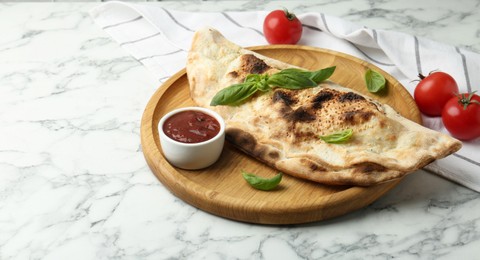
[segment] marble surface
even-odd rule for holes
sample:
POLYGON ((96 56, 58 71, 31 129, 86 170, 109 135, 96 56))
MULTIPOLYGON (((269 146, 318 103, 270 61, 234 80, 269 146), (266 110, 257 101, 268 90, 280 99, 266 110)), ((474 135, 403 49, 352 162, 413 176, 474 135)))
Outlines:
MULTIPOLYGON (((154 176, 146 164, 141 149, 139 131, 143 109, 159 84, 147 70, 93 23, 87 11, 101 3, 0 3, 0 150, 0 259, 321 259, 473 259, 480 251, 480 194, 421 170, 409 176, 397 187, 368 207, 332 220, 302 225, 280 226, 251 225, 220 218, 194 208, 173 196, 154 176)), ((265 10, 286 7, 298 13, 316 11, 338 16, 374 28, 384 28, 415 34, 480 52, 480 2, 474 0, 456 1, 413 1, 322 0, 318 1, 268 1, 162 2, 154 3, 171 9, 220 11, 227 10, 265 10)))

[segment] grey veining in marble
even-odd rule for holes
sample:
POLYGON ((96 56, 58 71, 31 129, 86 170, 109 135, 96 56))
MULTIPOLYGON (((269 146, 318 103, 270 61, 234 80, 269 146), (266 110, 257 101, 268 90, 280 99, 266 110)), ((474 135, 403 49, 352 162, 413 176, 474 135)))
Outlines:
MULTIPOLYGON (((192 207, 172 195, 153 175, 144 160, 140 144, 140 120, 146 104, 158 86, 158 82, 134 59, 94 24, 87 12, 100 3, 0 3, 0 159, 0 259, 393 259, 474 259, 480 251, 480 194, 426 172, 419 171, 409 176, 397 187, 368 207, 335 219, 312 224, 285 226, 266 226, 241 223, 214 216, 192 207)), ((398 30, 464 47, 476 52, 480 51, 479 17, 480 1, 382 1, 350 0, 322 1, 201 1, 158 2, 166 7, 191 11, 266 10, 284 6, 297 12, 317 11, 339 16, 370 27, 398 30)))

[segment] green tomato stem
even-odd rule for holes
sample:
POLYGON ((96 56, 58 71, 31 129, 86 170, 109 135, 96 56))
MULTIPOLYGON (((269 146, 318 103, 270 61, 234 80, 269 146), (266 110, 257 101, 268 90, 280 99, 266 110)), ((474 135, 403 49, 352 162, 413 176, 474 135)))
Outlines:
POLYGON ((294 13, 290 12, 285 8, 283 9, 286 17, 289 21, 293 21, 296 17, 294 13))

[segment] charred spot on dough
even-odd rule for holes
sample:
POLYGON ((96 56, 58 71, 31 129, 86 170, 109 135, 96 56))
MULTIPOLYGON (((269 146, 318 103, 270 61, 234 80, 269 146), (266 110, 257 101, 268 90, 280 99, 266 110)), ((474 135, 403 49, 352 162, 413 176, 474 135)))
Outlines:
POLYGON ((298 143, 302 143, 309 140, 316 139, 316 135, 314 132, 310 131, 298 131, 298 130, 293 132, 293 137, 292 142, 296 144, 298 143))
POLYGON ((355 165, 356 167, 355 172, 362 173, 384 172, 386 171, 386 168, 383 166, 379 164, 370 162, 367 162, 363 163, 355 165))
POLYGON ((268 149, 264 146, 255 146, 251 151, 250 149, 251 154, 256 158, 260 158, 265 159, 265 154, 267 154, 268 149))
POLYGON ((358 100, 364 100, 366 99, 362 96, 358 94, 352 92, 348 92, 340 95, 339 100, 339 101, 343 103, 344 102, 350 102, 358 100))
POLYGON ((246 54, 242 56, 241 57, 242 70, 248 73, 253 74, 261 74, 266 71, 270 68, 264 61, 256 57, 255 55, 251 54, 246 54))
POLYGON ((235 78, 235 79, 239 77, 239 73, 236 71, 232 71, 228 73, 228 77, 229 75, 231 78, 235 78))
POLYGON ((257 144, 257 141, 253 135, 247 132, 240 129, 234 128, 230 128, 226 130, 226 140, 250 152, 254 150, 257 144))
POLYGON ((387 120, 379 120, 379 127, 382 129, 386 128, 388 125, 386 121, 387 120))
POLYGON ((291 92, 288 92, 280 90, 276 90, 273 94, 273 95, 272 99, 273 103, 279 102, 283 102, 285 105, 289 106, 293 105, 299 101, 293 96, 291 92))
POLYGON ((385 139, 386 140, 390 142, 395 142, 397 140, 397 136, 393 134, 390 134, 384 137, 385 139))
POLYGON ((328 91, 321 91, 313 98, 312 103, 312 107, 316 109, 318 109, 322 108, 323 104, 334 98, 334 94, 332 92, 328 91))
POLYGON ((272 102, 274 103, 281 102, 282 105, 278 108, 278 111, 281 117, 282 117, 288 121, 293 122, 310 122, 316 120, 316 117, 314 113, 308 109, 302 106, 301 106, 296 109, 294 109, 290 106, 298 102, 294 96, 290 92, 286 92, 278 90, 273 93, 272 102))
POLYGON ((273 162, 277 160, 280 156, 280 154, 276 151, 268 148, 267 146, 263 145, 256 145, 254 149, 251 152, 251 153, 254 157, 259 158, 267 162, 273 162))
POLYGON ((342 114, 343 121, 352 125, 354 125, 366 122, 374 115, 373 113, 369 111, 355 110, 351 110, 342 114))
POLYGON ((290 106, 284 105, 282 106, 281 106, 279 110, 278 110, 280 114, 283 118, 289 119, 291 113, 292 115, 293 111, 293 110, 290 106))
POLYGON ((280 156, 279 152, 273 150, 273 151, 268 152, 268 154, 267 154, 269 158, 274 159, 275 159, 275 160, 279 158, 280 156))
POLYGON ((297 122, 310 122, 315 120, 316 118, 316 116, 309 111, 303 107, 300 107, 285 116, 289 119, 289 120, 297 122))
POLYGON ((306 165, 307 165, 309 169, 313 172, 325 172, 326 170, 325 168, 312 161, 311 160, 302 158, 301 160, 301 164, 306 165))
POLYGON ((270 149, 267 146, 258 144, 254 136, 249 133, 237 128, 231 128, 226 130, 226 140, 235 145, 245 152, 256 158, 263 160, 268 163, 271 163, 280 158, 280 154, 278 151, 270 149))

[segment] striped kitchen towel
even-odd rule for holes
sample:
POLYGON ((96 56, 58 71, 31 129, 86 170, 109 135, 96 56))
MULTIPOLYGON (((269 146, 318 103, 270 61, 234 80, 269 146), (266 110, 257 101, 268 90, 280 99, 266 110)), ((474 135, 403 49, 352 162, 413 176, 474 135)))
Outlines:
MULTIPOLYGON (((118 2, 107 2, 91 10, 91 15, 97 24, 137 60, 143 64, 161 83, 185 66, 187 54, 194 31, 202 27, 209 26, 218 29, 226 38, 242 46, 266 45, 267 43, 262 32, 263 20, 267 13, 263 11, 235 12, 189 12, 168 10, 153 4, 138 4, 118 2)), ((302 38, 298 44, 330 49, 352 55, 374 64, 398 79, 412 94, 416 84, 412 82, 419 73, 426 74, 431 71, 438 70, 447 72, 455 78, 462 92, 480 91, 480 55, 476 53, 456 47, 398 32, 368 28, 338 18, 319 13, 296 14, 303 24, 304 30, 302 38)), ((480 137, 475 140, 464 143, 463 148, 455 154, 434 162, 424 168, 474 190, 480 192, 480 137)), ((439 118, 424 117, 424 124, 428 127, 443 132, 447 132, 439 118)))

